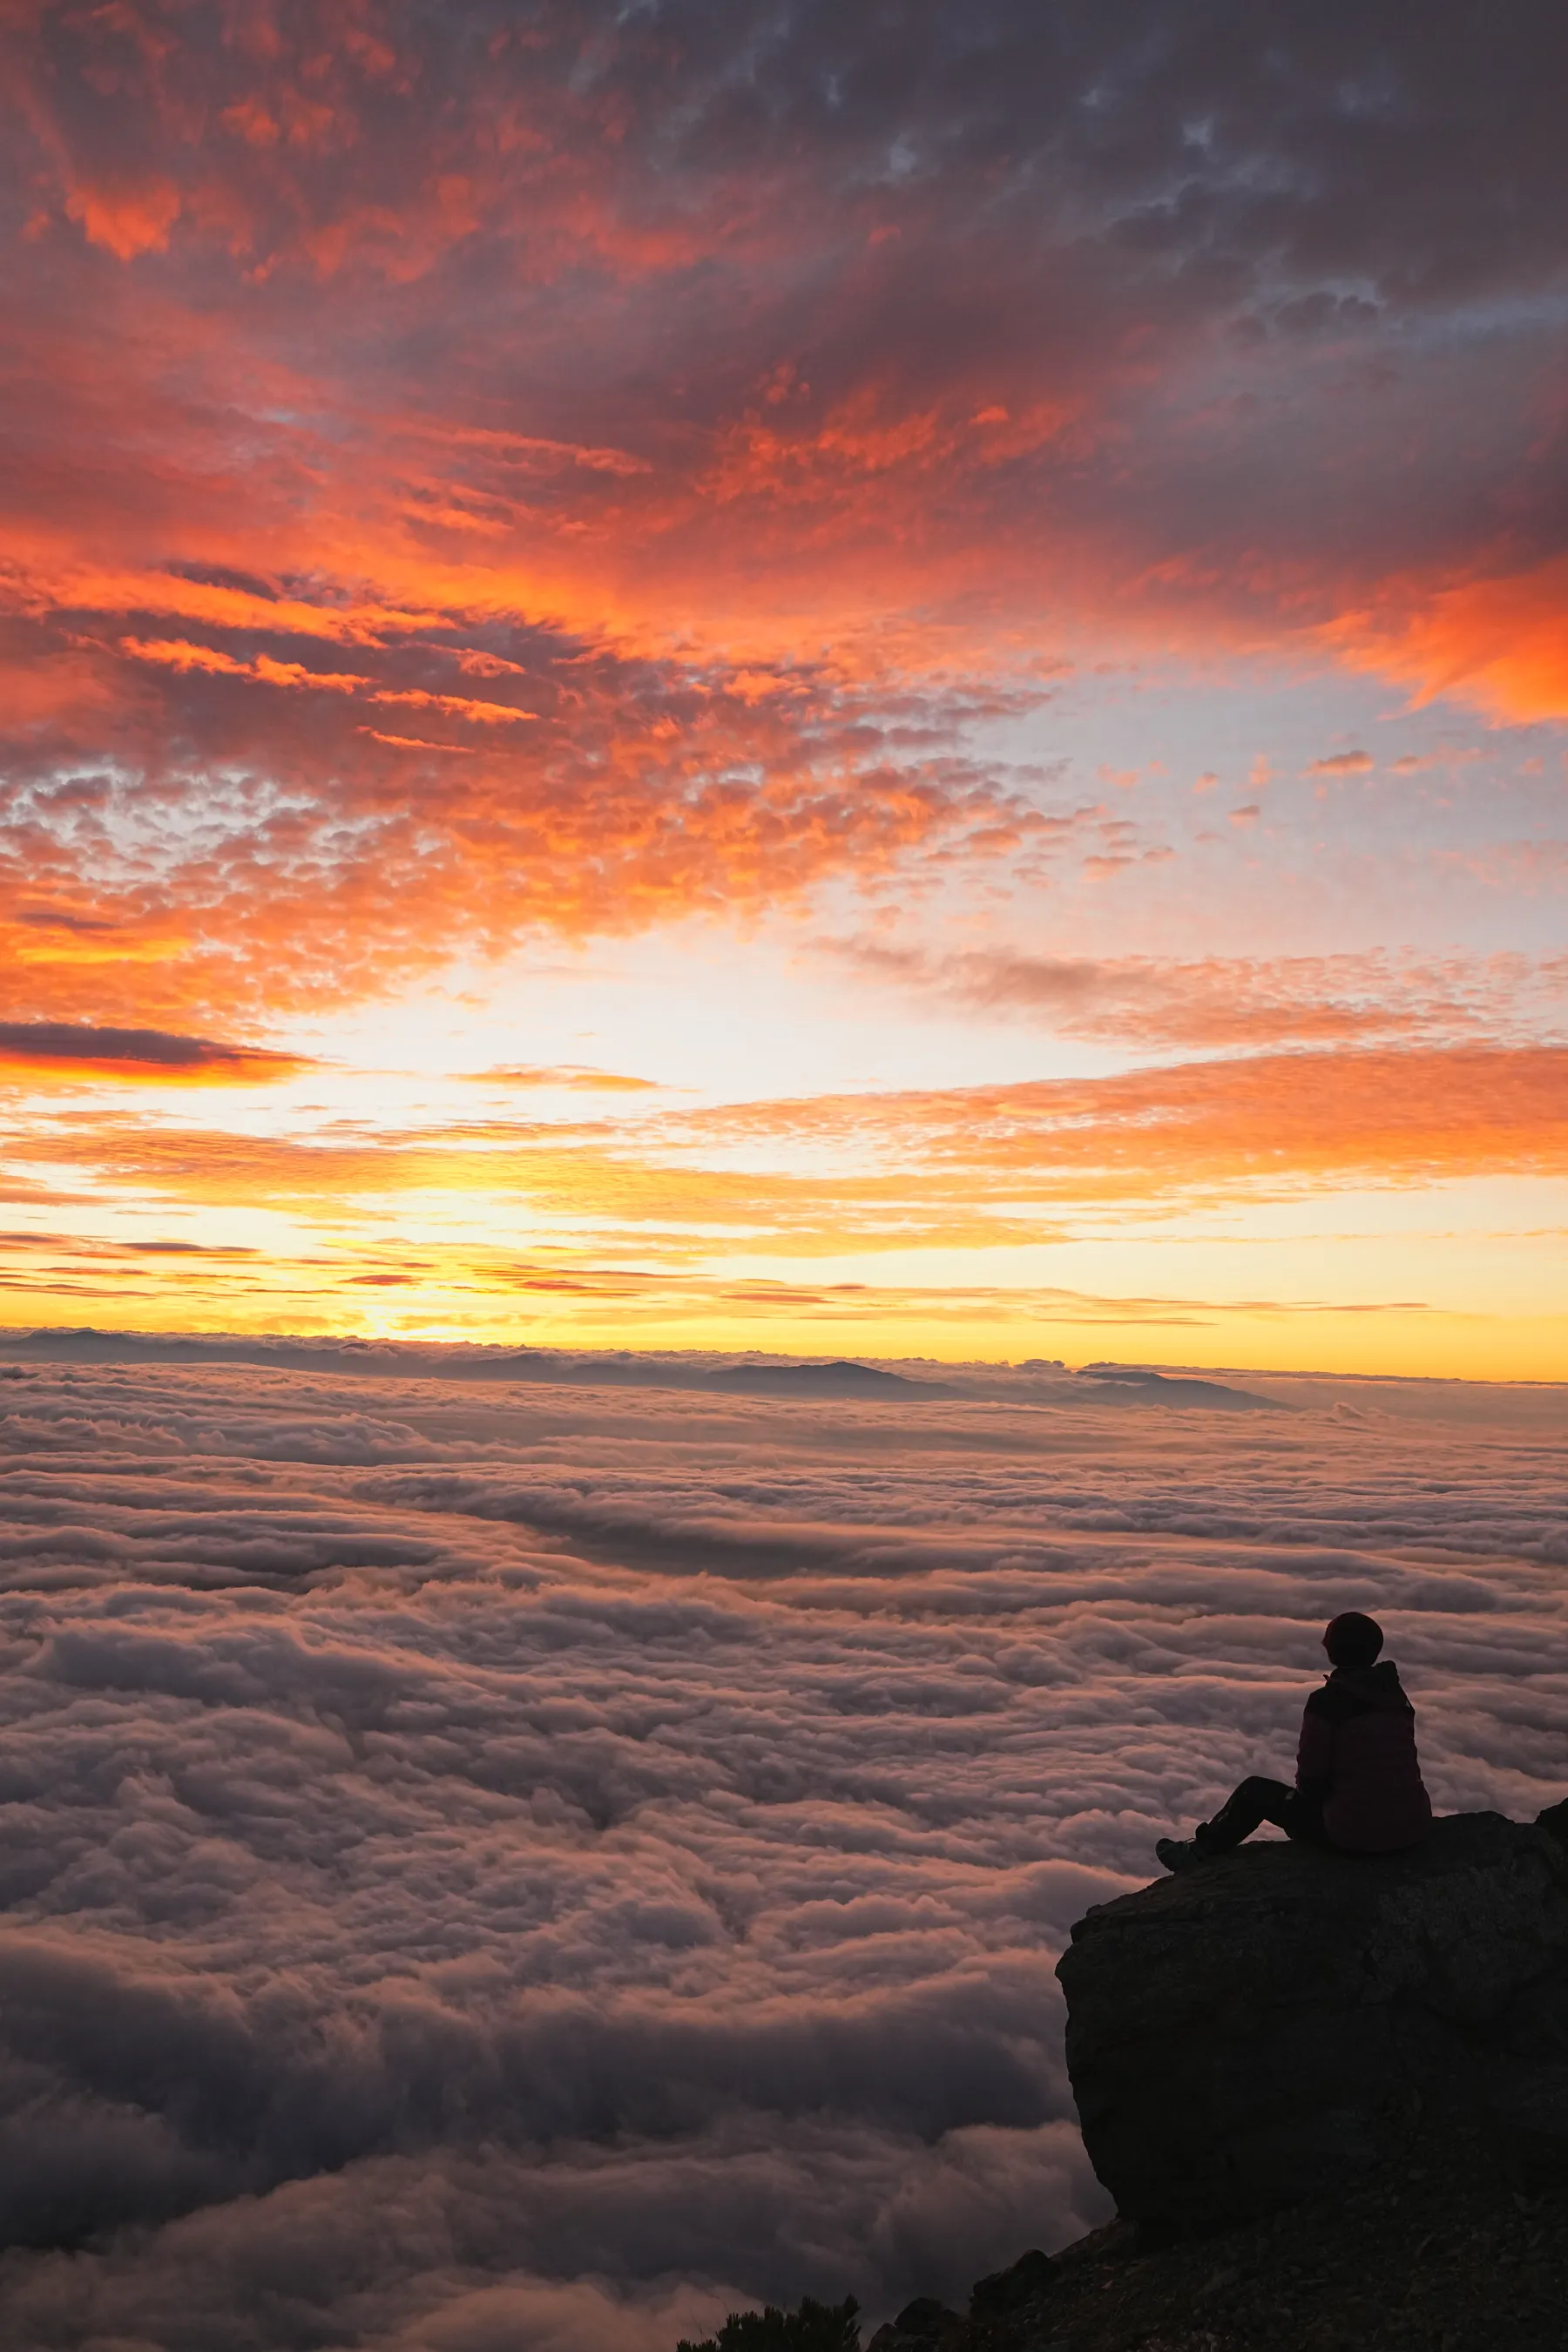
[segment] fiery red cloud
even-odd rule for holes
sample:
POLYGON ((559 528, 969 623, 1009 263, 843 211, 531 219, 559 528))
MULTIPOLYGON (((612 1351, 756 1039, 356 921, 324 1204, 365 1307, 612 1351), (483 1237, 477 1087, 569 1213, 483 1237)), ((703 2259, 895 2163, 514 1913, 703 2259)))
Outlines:
POLYGON ((1560 27, 1534 5, 1489 30, 1483 85, 1455 20, 1339 6, 1264 22, 1232 1, 1182 13, 1127 0, 1071 30, 1012 0, 960 17, 929 1, 887 13, 685 4, 631 18, 577 1, 431 12, 363 0, 195 12, 165 0, 91 11, 18 0, 5 13, 7 320, 4 699, 10 787, 1 907, 21 1011, 110 1016, 102 951, 135 958, 142 1011, 314 1001, 542 922, 587 931, 886 872, 913 850, 1006 847, 1019 814, 954 745, 973 692, 1028 694, 1030 663, 1087 621, 1134 642, 1331 644, 1342 657, 1527 717, 1568 710, 1559 501, 1564 413, 1558 345, 1547 331, 1566 173, 1540 45, 1560 27), (1335 388, 1365 377, 1378 392, 1348 411, 1335 388))

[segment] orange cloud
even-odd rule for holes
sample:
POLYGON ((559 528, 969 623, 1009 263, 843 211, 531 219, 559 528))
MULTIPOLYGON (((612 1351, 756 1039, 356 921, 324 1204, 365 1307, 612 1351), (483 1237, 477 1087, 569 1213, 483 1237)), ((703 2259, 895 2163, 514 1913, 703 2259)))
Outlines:
MULTIPOLYGON (((89 614, 126 613, 168 614, 225 627, 258 630, 369 646, 439 625, 442 616, 437 610, 409 611, 390 604, 351 602, 328 596, 318 602, 147 569, 141 572, 100 571, 84 564, 64 568, 56 575, 18 576, 13 587, 14 608, 36 614, 89 614)), ((184 666, 219 667, 222 664, 198 659, 184 666)))
MULTIPOLYGON (((473 943, 489 951, 540 923, 564 931, 626 930, 694 907, 788 901, 831 877, 889 876, 910 853, 942 849, 997 857, 1051 845, 1058 829, 985 779, 937 712, 892 731, 875 698, 799 658, 763 673, 637 659, 559 631, 426 611, 416 636, 403 608, 384 634, 362 598, 312 604, 300 629, 301 601, 228 579, 177 582, 180 601, 214 604, 202 638, 100 632, 80 605, 68 614, 74 655, 97 689, 75 709, 119 741, 114 767, 64 781, 60 736, 16 747, 33 788, 24 856, 0 866, 0 935, 18 962, 47 963, 62 984, 44 1010, 103 1022, 123 1007, 84 977, 101 943, 148 966, 137 995, 142 1016, 174 1024, 369 992, 384 969, 405 979, 473 943), (156 855, 124 852, 141 806, 177 799, 190 820, 160 830, 156 855), (353 641, 356 667, 320 670, 296 651, 299 636, 353 641), (37 931, 19 908, 50 899, 87 914, 98 928, 37 931), (526 689, 527 702, 471 697, 451 689, 465 670, 526 689), (439 717, 454 736, 372 723, 371 709, 439 717), (410 788, 411 762, 444 779, 410 788)), ((14 625, 47 646, 54 623, 32 614, 14 625)), ((127 604, 140 593, 120 573, 110 583, 127 604)))
POLYGON ((147 252, 164 252, 183 205, 179 190, 168 180, 154 180, 134 187, 118 189, 80 184, 68 191, 64 206, 68 217, 81 226, 89 240, 125 262, 147 252))
POLYGON ((1408 682, 1423 704, 1443 694, 1455 695, 1498 720, 1515 724, 1568 719, 1568 556, 1556 556, 1526 571, 1470 580, 1428 591, 1419 580, 1396 583, 1384 604, 1348 614, 1324 629, 1325 639, 1353 667, 1380 670, 1408 682))
POLYGON ((1118 1076, 879 1095, 833 1096, 654 1113, 576 1125, 489 1120, 364 1137, 321 1133, 308 1139, 158 1127, 102 1116, 62 1128, 30 1124, 24 1155, 31 1165, 91 1166, 101 1181, 174 1202, 265 1204, 341 1223, 345 1202, 395 1205, 407 1194, 464 1196, 490 1219, 516 1202, 593 1232, 596 1256, 619 1244, 654 1260, 710 1256, 718 1232, 744 1246, 805 1256, 914 1248, 980 1248, 1049 1239, 1065 1218, 1110 1207, 1165 1213, 1181 1204, 1310 1196, 1326 1185, 1411 1187, 1464 1176, 1568 1174, 1568 1048, 1476 1046, 1292 1052, 1137 1070, 1118 1076), (803 1151, 822 1172, 800 1172, 803 1151))
MULTIPOLYGON (((365 674, 316 671, 296 662, 280 662, 263 653, 249 663, 218 648, 183 640, 143 640, 126 636, 120 640, 120 649, 134 659, 159 664, 178 671, 248 677, 268 685, 347 693, 374 684, 365 674)), ((394 698, 378 694, 376 700, 394 698)))
POLYGON ((1125 1202, 1290 1194, 1325 1181, 1401 1185, 1491 1173, 1560 1175, 1568 1171, 1568 1046, 1473 1046, 1279 1053, 1138 1071, 1100 1079, 766 1104, 667 1117, 667 1132, 715 1146, 721 1140, 824 1143, 909 1154, 927 1175, 945 1170, 982 1199, 1125 1202))
POLYGON ((500 1066, 478 1072, 458 1074, 466 1080, 499 1087, 522 1088, 563 1088, 584 1091, 637 1093, 662 1091, 657 1082, 579 1066, 500 1066))
POLYGON ((476 747, 431 739, 405 736, 365 728, 360 730, 374 741, 399 750, 470 755, 476 747))
POLYGON ((399 704, 434 709, 488 726, 511 724, 536 719, 538 713, 507 705, 420 689, 380 690, 371 698, 379 704, 399 704))

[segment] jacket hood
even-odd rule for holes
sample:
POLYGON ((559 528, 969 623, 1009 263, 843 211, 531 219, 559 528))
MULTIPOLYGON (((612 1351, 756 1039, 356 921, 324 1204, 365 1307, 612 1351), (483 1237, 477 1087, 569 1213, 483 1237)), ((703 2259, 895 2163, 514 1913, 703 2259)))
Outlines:
POLYGON ((1407 1704, 1394 1660, 1384 1659, 1367 1668, 1337 1667, 1328 1676, 1328 1685, 1346 1690, 1372 1706, 1401 1708, 1407 1704))

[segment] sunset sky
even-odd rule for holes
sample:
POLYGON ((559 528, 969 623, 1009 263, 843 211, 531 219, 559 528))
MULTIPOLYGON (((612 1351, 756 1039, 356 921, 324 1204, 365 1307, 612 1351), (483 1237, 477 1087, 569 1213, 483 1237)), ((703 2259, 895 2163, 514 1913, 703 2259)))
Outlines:
POLYGON ((1558 5, 1410 7, 1407 0, 1114 0, 1068 9, 1032 0, 677 0, 645 5, 0 0, 0 1096, 5 1323, 943 1358, 1098 1359, 1531 1379, 1568 1377, 1568 181, 1558 5))

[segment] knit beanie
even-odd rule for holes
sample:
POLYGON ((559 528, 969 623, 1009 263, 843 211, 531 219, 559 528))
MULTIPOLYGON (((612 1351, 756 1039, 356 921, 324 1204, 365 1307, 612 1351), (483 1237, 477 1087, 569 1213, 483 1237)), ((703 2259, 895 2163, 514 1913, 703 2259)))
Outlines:
POLYGON ((1326 1627, 1322 1643, 1333 1666, 1354 1669, 1370 1667, 1376 1659, 1384 1644, 1384 1633, 1375 1621, 1362 1612, 1352 1611, 1337 1615, 1326 1627))

